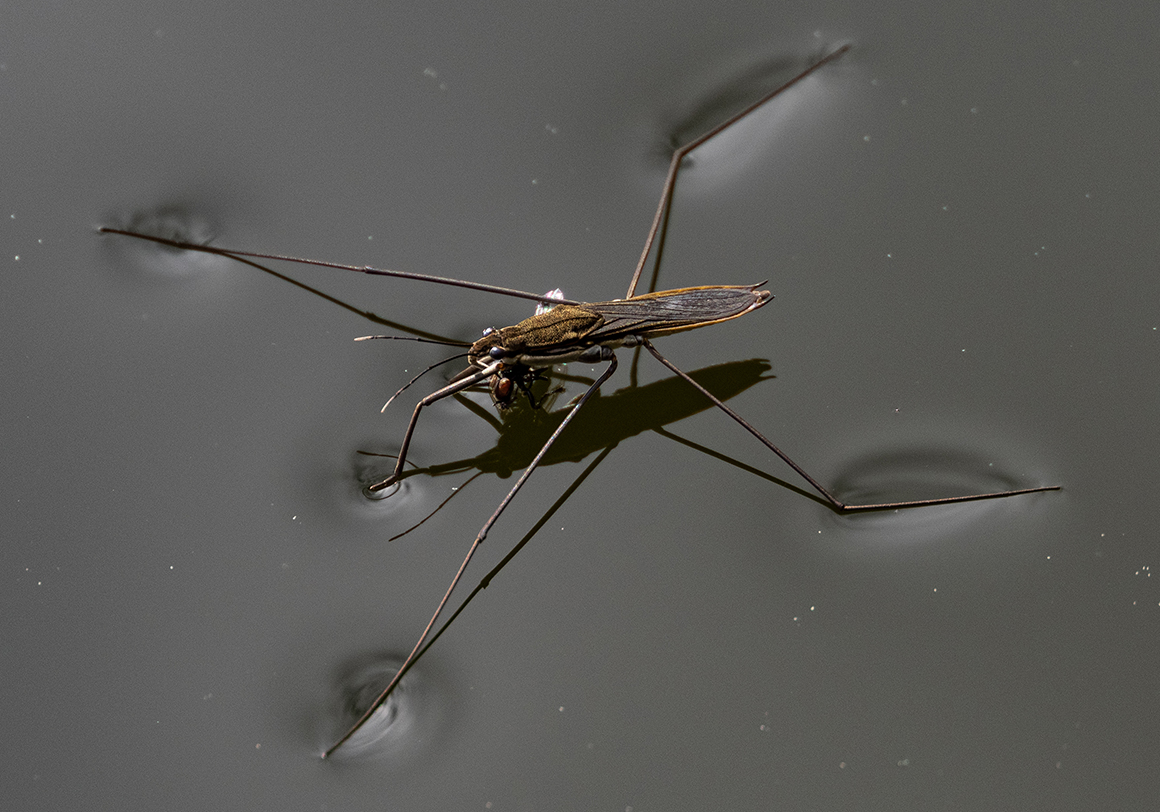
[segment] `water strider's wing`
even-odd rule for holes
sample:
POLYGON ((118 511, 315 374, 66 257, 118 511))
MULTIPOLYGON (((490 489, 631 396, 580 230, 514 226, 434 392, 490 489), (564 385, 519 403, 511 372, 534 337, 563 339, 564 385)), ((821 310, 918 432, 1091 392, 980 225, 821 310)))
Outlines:
POLYGON ((632 335, 650 338, 696 328, 739 317, 766 304, 774 296, 768 291, 758 290, 760 284, 749 286, 703 286, 656 292, 621 300, 584 304, 579 306, 602 316, 603 323, 585 335, 586 340, 598 343, 632 335))

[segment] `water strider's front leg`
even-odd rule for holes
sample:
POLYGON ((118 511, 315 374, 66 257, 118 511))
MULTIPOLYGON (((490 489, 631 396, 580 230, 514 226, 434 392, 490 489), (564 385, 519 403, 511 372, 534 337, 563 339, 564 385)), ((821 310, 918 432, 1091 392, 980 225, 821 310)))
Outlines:
POLYGON ((404 436, 398 455, 396 465, 392 474, 384 480, 368 486, 367 491, 373 493, 383 490, 396 483, 401 476, 409 447, 421 410, 425 407, 488 379, 498 371, 502 365, 500 362, 494 362, 462 380, 453 383, 425 397, 417 403, 404 436))

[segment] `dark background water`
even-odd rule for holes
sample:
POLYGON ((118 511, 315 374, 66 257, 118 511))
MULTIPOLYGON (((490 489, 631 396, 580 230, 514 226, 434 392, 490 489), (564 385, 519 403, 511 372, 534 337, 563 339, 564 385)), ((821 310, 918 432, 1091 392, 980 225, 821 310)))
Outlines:
MULTIPOLYGON (((1145 809, 1155 804, 1159 581, 1153 581, 1159 331, 1156 4, 831 4, 497 4, 59 4, 7 3, 0 38, 5 419, 3 785, 11 809, 1145 809), (751 438, 713 409, 663 427, 713 454, 650 430, 700 405, 680 394, 615 400, 574 437, 580 452, 619 442, 417 668, 397 734, 363 759, 317 759, 341 725, 335 696, 352 670, 405 654, 477 530, 513 480, 485 473, 420 530, 389 544, 470 474, 410 478, 406 496, 372 505, 358 493, 359 450, 391 451, 410 413, 406 402, 377 413, 386 397, 443 349, 350 339, 383 328, 324 299, 242 265, 97 237, 94 226, 161 217, 225 245, 444 274, 595 301, 622 295, 661 187, 669 141, 844 41, 853 51, 699 154, 680 185, 661 285, 768 282, 777 299, 746 319, 664 340, 662 350, 689 371, 721 364, 745 389, 729 401, 819 478, 847 494, 1062 484, 1062 493, 854 519, 831 515, 751 438)), ((305 268, 280 268, 361 310, 460 339, 528 315, 524 301, 305 268)), ((461 405, 445 403, 426 415, 412 453, 421 466, 474 457, 494 448, 496 431, 461 405)), ((470 583, 530 530, 591 461, 540 470, 494 530, 470 583)), ((669 377, 646 356, 641 385, 669 377)), ((625 362, 607 394, 629 385, 625 362)))

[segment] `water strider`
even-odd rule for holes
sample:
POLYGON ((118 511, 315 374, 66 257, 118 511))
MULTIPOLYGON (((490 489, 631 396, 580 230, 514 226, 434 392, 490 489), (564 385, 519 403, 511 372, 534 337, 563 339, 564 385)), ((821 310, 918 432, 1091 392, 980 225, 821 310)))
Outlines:
MULTIPOLYGON (((431 633, 472 558, 489 531, 576 414, 617 368, 616 349, 642 347, 670 370, 690 384, 803 477, 834 511, 843 513, 928 506, 1057 490, 1055 485, 959 496, 870 504, 849 504, 841 501, 761 433, 707 389, 659 353, 651 339, 734 319, 763 307, 773 296, 758 285, 693 287, 635 295, 641 273, 668 218, 678 173, 687 154, 850 49, 848 44, 828 54, 772 92, 699 137, 674 150, 660 199, 625 298, 588 304, 559 298, 558 293, 539 295, 482 283, 362 266, 353 266, 266 253, 238 251, 154 236, 124 229, 100 228, 102 232, 137 237, 178 248, 218 254, 245 262, 249 259, 283 260, 370 274, 420 280, 534 300, 552 307, 515 325, 489 331, 467 348, 468 367, 443 387, 421 399, 414 408, 392 474, 369 487, 370 492, 386 489, 401 479, 410 443, 423 408, 473 386, 487 384, 498 407, 506 408, 521 390, 531 400, 530 383, 544 370, 566 362, 604 363, 608 365, 579 397, 480 530, 430 620, 393 678, 348 730, 323 755, 328 757, 356 733, 395 690, 401 679, 472 598, 474 591, 433 638, 431 633)), ((498 568, 484 579, 484 586, 498 568)))

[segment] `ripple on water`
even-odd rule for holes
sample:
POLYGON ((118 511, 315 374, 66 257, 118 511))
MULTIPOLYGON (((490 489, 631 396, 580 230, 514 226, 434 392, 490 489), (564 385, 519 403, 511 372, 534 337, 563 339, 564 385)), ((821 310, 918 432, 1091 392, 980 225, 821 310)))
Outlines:
MULTIPOLYGON (((1037 481, 1033 472, 1012 473, 1003 462, 998 464, 976 453, 952 449, 917 448, 869 454, 850 461, 834 480, 834 493, 851 504, 861 504, 934 498, 1012 490, 1056 483, 1037 481)), ((898 542, 954 534, 999 511, 1027 510, 1052 494, 1047 492, 940 505, 834 516, 834 521, 863 536, 880 536, 877 540, 898 542)))
MULTIPOLYGON (((421 662, 410 670, 392 694, 361 728, 332 755, 333 759, 384 759, 395 761, 413 757, 423 746, 428 745, 436 738, 434 734, 440 726, 441 710, 445 704, 440 687, 421 662)), ((339 676, 336 686, 336 700, 329 716, 328 727, 333 740, 337 740, 371 705, 395 675, 405 658, 393 655, 375 655, 348 666, 339 676)))

